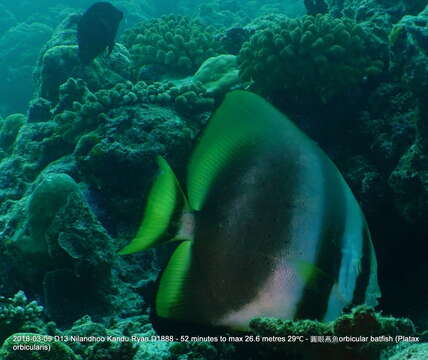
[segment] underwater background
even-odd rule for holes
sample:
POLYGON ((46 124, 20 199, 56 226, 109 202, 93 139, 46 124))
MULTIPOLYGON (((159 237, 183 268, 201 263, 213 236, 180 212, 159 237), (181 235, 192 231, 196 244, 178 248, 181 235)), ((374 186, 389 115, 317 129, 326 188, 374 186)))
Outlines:
POLYGON ((207 0, 122 0, 110 2, 123 13, 110 56, 105 51, 84 66, 79 59, 77 28, 82 15, 94 1, 0 0, 0 217, 0 359, 79 359, 83 360, 108 359, 428 359, 428 135, 428 0, 207 0), (229 91, 243 88, 261 95, 288 116, 324 150, 340 170, 355 195, 367 219, 377 257, 379 283, 382 295, 376 308, 356 307, 332 323, 302 320, 255 319, 243 341, 173 341, 156 337, 149 315, 158 277, 173 249, 166 246, 127 256, 117 254, 134 236, 140 224, 147 193, 157 169, 156 156, 161 154, 182 178, 189 157, 211 115, 229 91), (256 342, 256 336, 324 336, 322 342, 332 342, 333 337, 354 336, 357 340, 346 343, 300 344, 297 337, 291 342, 256 342), (358 336, 392 336, 394 341, 358 341, 358 336), (97 337, 106 341, 70 341, 70 336, 97 337), (33 346, 26 351, 16 351, 13 346, 23 343, 33 346), (142 340, 131 342, 122 340, 132 335, 142 340), (397 343, 396 335, 405 337, 397 343), (42 350, 49 343, 50 352, 42 350))

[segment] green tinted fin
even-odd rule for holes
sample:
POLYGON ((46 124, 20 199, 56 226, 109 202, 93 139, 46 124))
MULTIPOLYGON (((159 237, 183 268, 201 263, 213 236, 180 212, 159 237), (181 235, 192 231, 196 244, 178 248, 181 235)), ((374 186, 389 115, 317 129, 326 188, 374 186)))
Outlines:
POLYGON ((295 263, 295 267, 299 276, 303 279, 309 289, 316 290, 321 282, 335 283, 334 279, 330 275, 320 268, 312 263, 307 261, 301 260, 297 260, 295 263))
POLYGON ((279 136, 291 122, 280 112, 258 95, 246 91, 238 90, 229 93, 221 105, 215 112, 209 122, 193 154, 189 164, 187 181, 189 202, 192 209, 201 210, 212 186, 218 175, 229 165, 253 149, 255 145, 260 144, 265 140, 271 141, 272 137, 279 136))
POLYGON ((184 288, 189 276, 189 271, 191 264, 192 241, 183 241, 175 250, 170 259, 167 266, 161 276, 158 291, 156 295, 155 307, 157 315, 163 318, 181 320, 185 318, 186 314, 186 299, 184 288))
POLYGON ((308 282, 315 277, 323 277, 328 275, 315 265, 314 264, 307 261, 301 260, 299 260, 295 262, 295 265, 297 272, 304 281, 304 282, 308 282))
POLYGON ((188 208, 187 201, 181 189, 178 181, 175 175, 165 159, 159 156, 157 160, 159 171, 150 190, 142 222, 134 239, 118 253, 121 254, 130 254, 140 251, 169 240, 174 237, 178 229, 172 228, 178 226, 176 221, 181 215, 184 209, 188 208))

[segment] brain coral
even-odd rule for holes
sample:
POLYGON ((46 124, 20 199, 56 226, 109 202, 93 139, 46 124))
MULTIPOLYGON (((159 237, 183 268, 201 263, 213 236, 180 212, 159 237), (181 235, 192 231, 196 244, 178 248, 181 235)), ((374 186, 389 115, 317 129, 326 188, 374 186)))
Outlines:
POLYGON ((212 29, 201 24, 184 16, 169 15, 143 22, 137 25, 133 28, 125 32, 122 40, 129 50, 131 54, 134 64, 134 68, 137 74, 143 65, 164 65, 169 69, 177 73, 188 75, 192 74, 201 65, 204 60, 221 52, 221 43, 213 37, 214 33, 212 29))
POLYGON ((363 81, 365 77, 380 72, 383 67, 383 61, 371 55, 369 47, 373 45, 369 36, 362 26, 347 18, 333 18, 328 15, 319 15, 313 16, 305 16, 299 19, 285 19, 272 24, 269 28, 257 31, 243 46, 239 55, 240 75, 243 80, 253 80, 255 88, 267 94, 277 91, 285 90, 298 97, 311 97, 311 101, 317 98, 324 102, 345 89, 363 81))

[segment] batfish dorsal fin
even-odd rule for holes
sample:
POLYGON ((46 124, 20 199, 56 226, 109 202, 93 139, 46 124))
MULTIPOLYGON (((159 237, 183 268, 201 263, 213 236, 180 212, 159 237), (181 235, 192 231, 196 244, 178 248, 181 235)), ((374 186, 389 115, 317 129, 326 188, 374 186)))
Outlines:
POLYGON ((155 306, 157 315, 163 318, 182 320, 187 314, 186 310, 188 305, 185 297, 189 295, 184 291, 184 287, 187 282, 189 275, 189 271, 191 264, 191 257, 192 241, 187 240, 182 242, 175 250, 162 274, 156 296, 155 306))
POLYGON ((177 225, 177 221, 172 221, 174 217, 178 217, 182 215, 182 210, 188 208, 187 201, 176 177, 166 160, 159 156, 157 159, 159 171, 150 190, 142 222, 135 238, 118 253, 122 255, 138 252, 172 239, 179 229, 171 229, 171 227, 177 225))
POLYGON ((249 151, 254 150, 255 145, 259 145, 266 141, 273 141, 272 137, 279 136, 283 130, 298 130, 287 117, 277 110, 260 96, 246 91, 237 90, 229 93, 221 105, 215 112, 203 134, 192 156, 189 164, 187 181, 189 202, 192 210, 201 210, 212 186, 217 177, 230 163, 249 151))

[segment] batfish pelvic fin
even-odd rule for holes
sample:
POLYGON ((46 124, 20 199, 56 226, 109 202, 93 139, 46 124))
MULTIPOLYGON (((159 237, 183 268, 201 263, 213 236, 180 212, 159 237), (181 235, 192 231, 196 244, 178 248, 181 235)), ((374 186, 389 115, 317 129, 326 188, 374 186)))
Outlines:
POLYGON ((173 171, 165 159, 160 156, 157 159, 159 169, 151 187, 145 209, 143 219, 135 237, 129 244, 119 251, 119 254, 124 255, 135 253, 163 243, 178 240, 192 240, 192 232, 193 216, 188 205, 188 202, 173 171))

